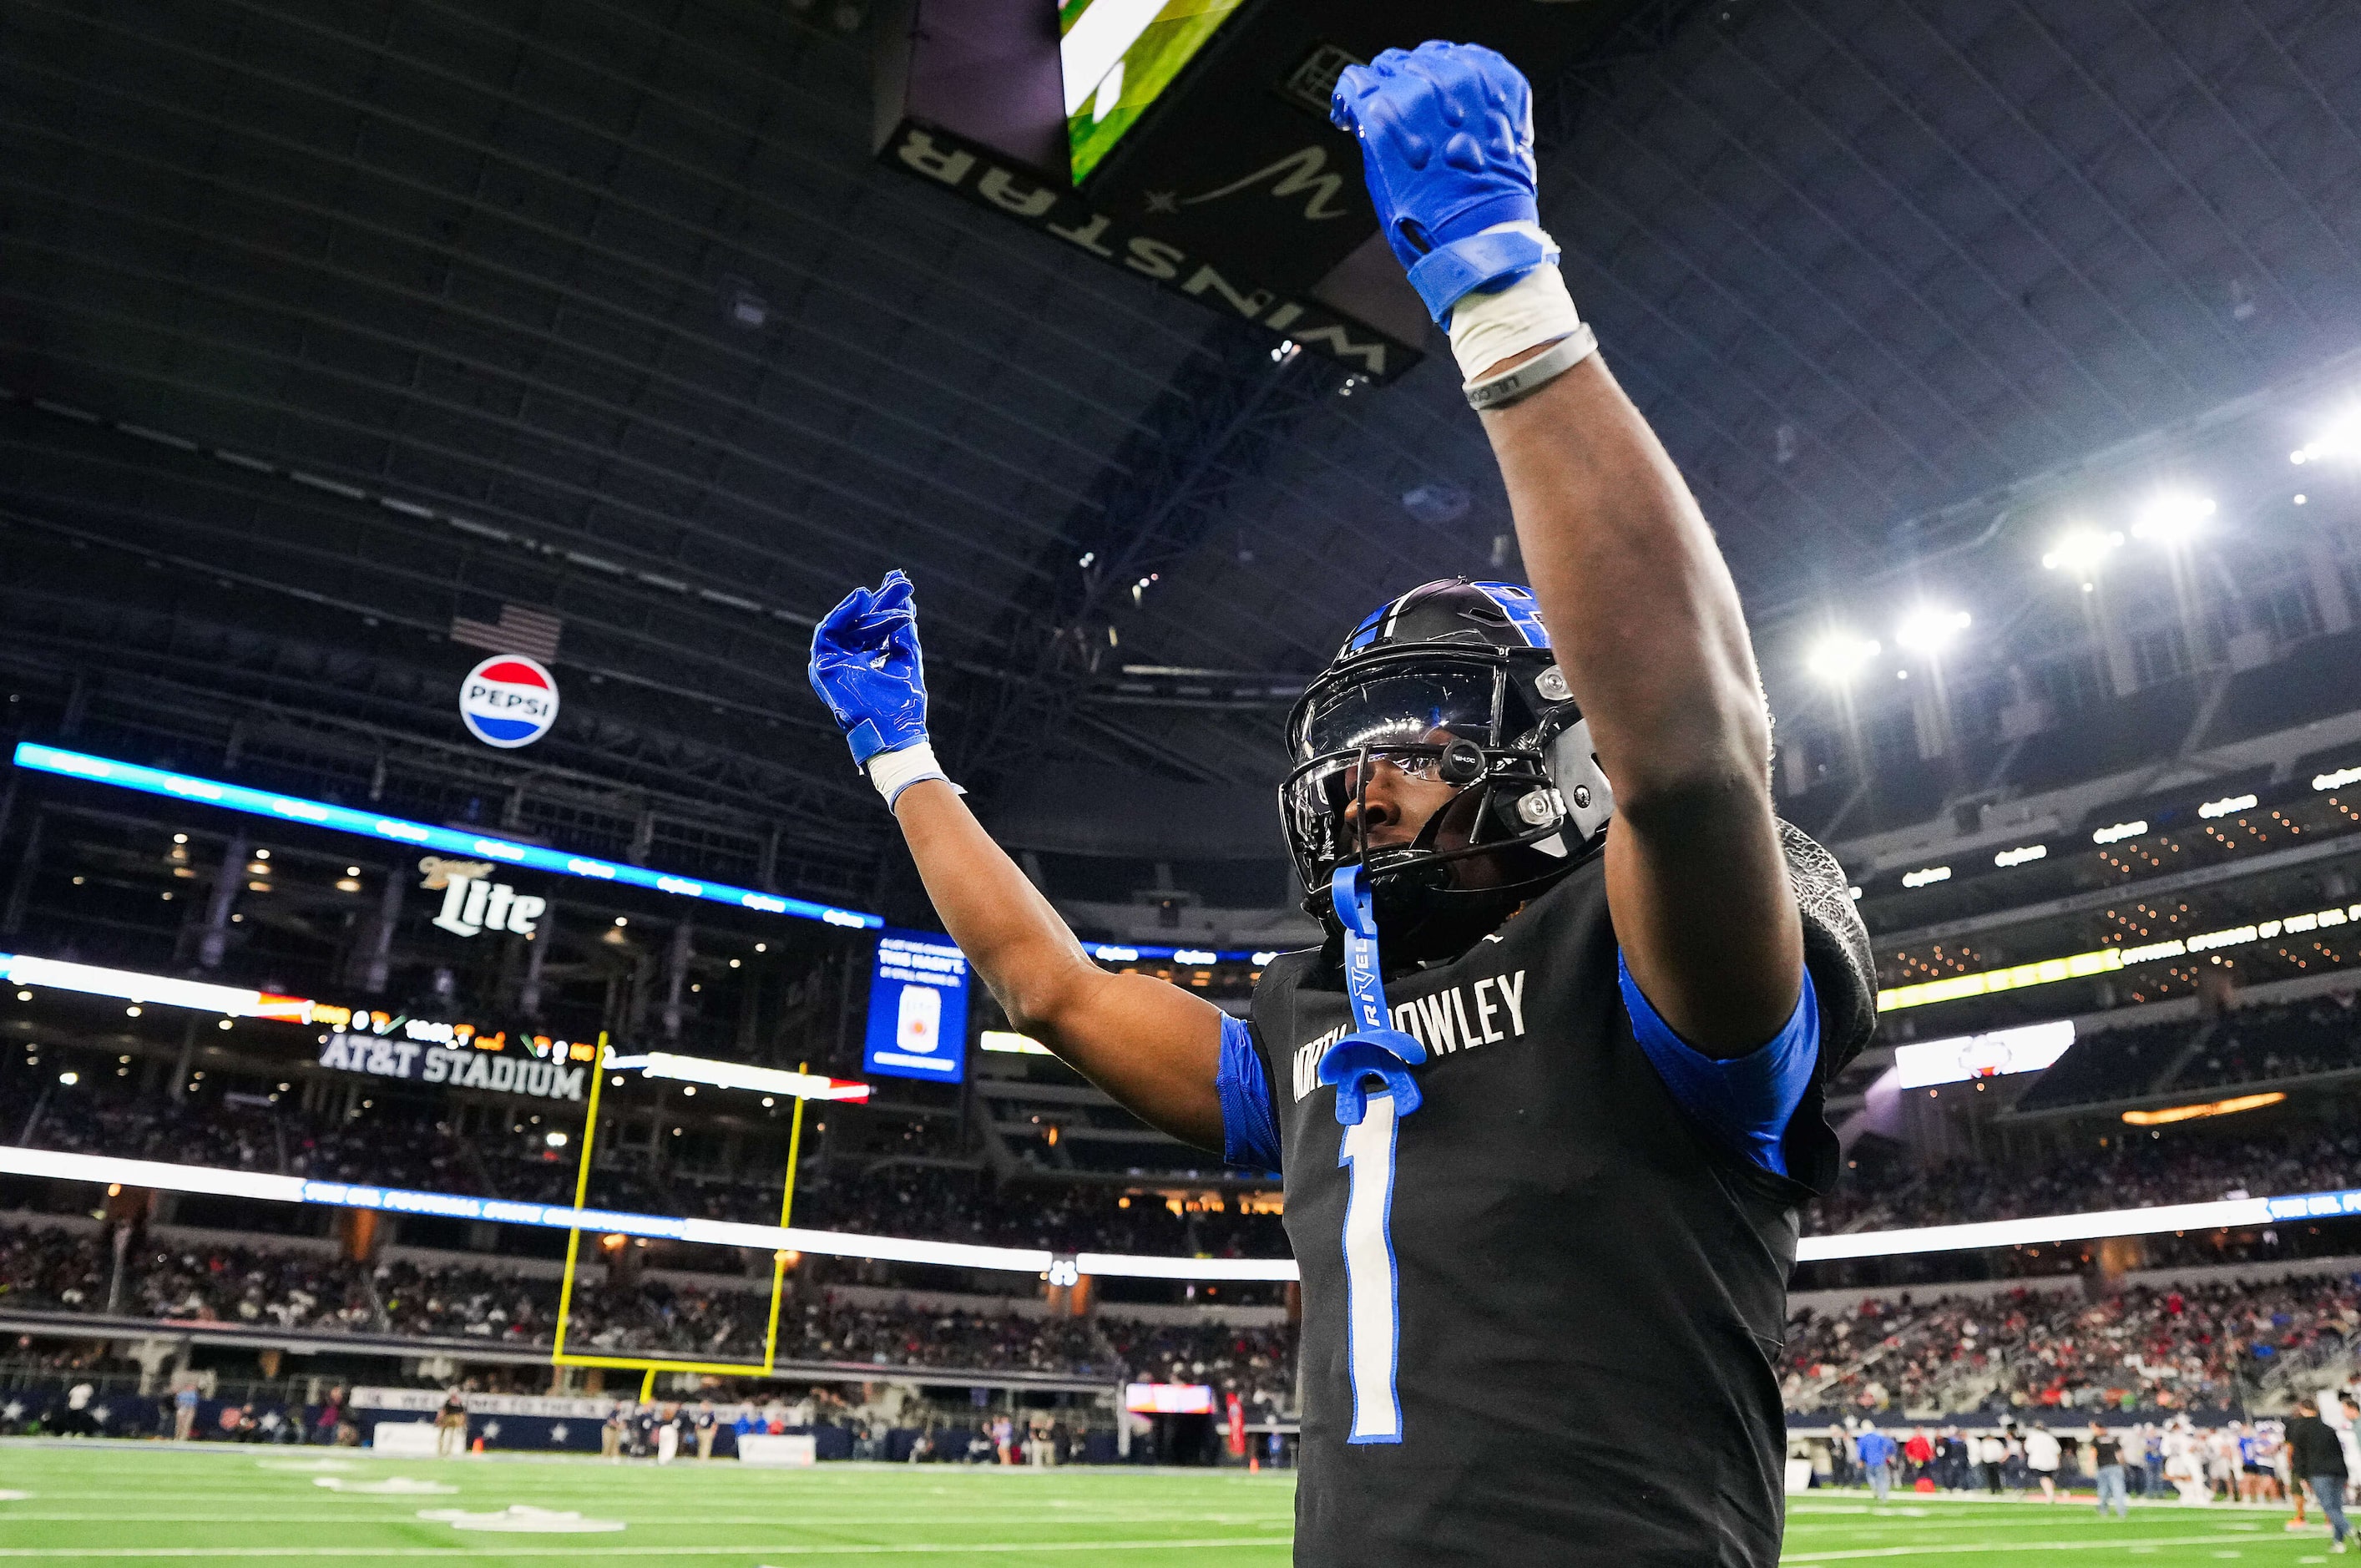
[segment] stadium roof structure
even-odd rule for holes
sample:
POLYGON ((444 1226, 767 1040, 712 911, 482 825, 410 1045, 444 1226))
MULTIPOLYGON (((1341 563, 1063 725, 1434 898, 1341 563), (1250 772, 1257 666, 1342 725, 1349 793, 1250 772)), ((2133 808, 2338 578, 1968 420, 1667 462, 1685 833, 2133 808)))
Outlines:
MULTIPOLYGON (((803 681, 808 627, 845 588, 901 565, 918 581, 946 748, 979 781, 1042 756, 1213 784, 1268 781, 1286 693, 1372 601, 1422 577, 1514 569, 1498 480, 1442 356, 1390 388, 1363 388, 885 170, 869 157, 869 18, 862 5, 392 4, 326 13, 261 0, 97 9, 30 0, 0 23, 8 240, 0 259, 0 677, 88 749, 203 769, 228 752, 284 784, 511 801, 510 817, 583 850, 653 837, 690 872, 851 901, 873 888, 887 830, 803 681), (559 728, 524 761, 489 757, 453 725, 454 685, 486 639, 550 654, 566 694, 559 728), (1110 541, 1153 565, 1149 585, 1076 581, 1110 541), (1189 677, 1143 695, 1115 689, 1125 663, 1189 677), (1246 699, 1192 672, 1242 671, 1246 699)), ((1757 605, 1800 604, 1833 576, 1975 538, 2026 477, 2309 376, 2361 341, 2361 229, 2342 182, 2361 148, 2361 15, 2345 6, 2205 0, 2045 8, 2019 0, 1649 0, 1619 48, 1543 88, 1544 210, 1613 362, 1694 483, 1757 605)))

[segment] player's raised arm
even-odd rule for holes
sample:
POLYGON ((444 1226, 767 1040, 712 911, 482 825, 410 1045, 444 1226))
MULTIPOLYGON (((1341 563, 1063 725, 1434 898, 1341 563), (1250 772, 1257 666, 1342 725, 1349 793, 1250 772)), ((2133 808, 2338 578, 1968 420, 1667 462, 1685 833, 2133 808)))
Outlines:
POLYGON ((1700 510, 1651 429, 1603 364, 1559 277, 1556 244, 1538 226, 1529 87, 1508 61, 1482 47, 1432 43, 1346 71, 1336 91, 1335 116, 1361 143, 1369 187, 1389 238, 1452 345, 1502 469, 1522 552, 1552 642, 1614 789, 1618 822, 1607 837, 1607 877, 1614 926, 1633 981, 1679 1036, 1708 1055, 1743 1055, 1773 1037, 1795 1012, 1803 980, 1802 935, 1769 797, 1769 724, 1736 590, 1700 510))
POLYGON ((1224 1147, 1223 1107, 1218 1084, 1224 1029, 1222 1013, 1203 999, 1146 976, 1109 974, 1094 966, 1058 914, 982 827, 939 766, 926 733, 927 697, 910 583, 897 569, 875 591, 857 588, 816 630, 809 677, 845 732, 855 759, 894 811, 943 926, 1019 1030, 1033 1036, 1142 1119, 1180 1140, 1216 1150, 1224 1147))

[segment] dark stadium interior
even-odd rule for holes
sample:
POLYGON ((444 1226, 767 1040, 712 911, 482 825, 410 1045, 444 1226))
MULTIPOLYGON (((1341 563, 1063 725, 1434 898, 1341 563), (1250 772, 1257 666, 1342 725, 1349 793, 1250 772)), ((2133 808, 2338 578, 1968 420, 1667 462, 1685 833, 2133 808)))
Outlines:
MULTIPOLYGON (((1034 1043, 979 981, 948 1080, 878 1069, 879 921, 779 914, 792 899, 882 918, 882 934, 947 938, 888 815, 812 693, 814 626, 851 586, 902 567, 917 587, 935 739, 949 775, 1104 969, 1145 973, 1244 1015, 1266 968, 1318 942, 1276 808, 1285 719, 1373 605, 1435 577, 1522 579, 1507 495, 1440 331, 1379 375, 1087 254, 1084 246, 962 199, 881 155, 881 61, 911 25, 888 0, 0 0, 0 739, 184 778, 170 788, 21 760, 0 777, 0 1433, 67 1430, 66 1388, 95 1378, 117 1435, 169 1432, 173 1389, 333 1437, 339 1387, 631 1396, 640 1356, 770 1373, 649 1374, 665 1398, 793 1404, 825 1457, 967 1456, 995 1414, 1036 1412, 1078 1459, 1292 1463, 1301 1299, 1279 1176, 1156 1131, 1034 1043), (564 688, 555 725, 530 747, 495 750, 462 728, 455 700, 488 655, 536 658, 564 688), (281 1198, 285 1188, 186 1181, 181 1190, 51 1156, 450 1197, 473 1206, 281 1198), (423 863, 413 828, 580 858, 606 872, 423 863), (648 1053, 868 1086, 864 1100, 638 1071, 648 1053), (456 922, 445 878, 511 878, 539 923, 456 922), (1208 1386, 1212 1420, 1126 1410, 1123 1384, 1208 1386), (363 1047, 407 1039, 454 1077, 423 1079, 363 1047), (397 824, 374 837, 304 815, 346 807, 397 824), (619 1362, 555 1366, 564 1292, 569 1344, 619 1362), (490 1217, 591 1207, 614 1225, 490 1217), (624 1222, 728 1222, 741 1241, 624 1222), (1049 1258, 1029 1271, 929 1243, 1049 1258)), ((1741 591, 1773 722, 1773 797, 1842 868, 1873 948, 1882 1010, 1872 1047, 1826 1086, 1844 1181, 1804 1208, 1786 1343, 1774 1359, 1792 1427, 2052 1415, 2085 1424, 2290 1409, 2303 1392, 2361 1376, 2361 9, 2298 0, 1605 0, 1537 83, 1542 212, 1616 373, 1695 490, 1741 591), (1883 1234, 2169 1207, 2186 1223, 2069 1223, 1883 1243, 1883 1234)))

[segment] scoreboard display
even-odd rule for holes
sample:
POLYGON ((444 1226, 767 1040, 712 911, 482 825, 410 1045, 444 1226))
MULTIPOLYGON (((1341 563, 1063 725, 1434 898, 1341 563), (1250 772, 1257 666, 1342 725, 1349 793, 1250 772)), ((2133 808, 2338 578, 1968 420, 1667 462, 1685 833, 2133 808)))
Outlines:
POLYGON ((1082 182, 1164 92, 1220 27, 1244 4, 1244 0, 1066 0, 1060 10, 1060 61, 1073 180, 1082 182))
POLYGON ((1332 359, 1369 381, 1388 381, 1420 361, 1431 335, 1426 315, 1378 232, 1353 140, 1328 122, 1329 99, 1340 72, 1384 50, 1437 38, 1488 44, 1516 62, 1544 93, 1576 61, 1599 52, 1640 0, 906 0, 881 32, 875 145, 880 159, 1142 280, 1261 326, 1273 339, 1332 359))

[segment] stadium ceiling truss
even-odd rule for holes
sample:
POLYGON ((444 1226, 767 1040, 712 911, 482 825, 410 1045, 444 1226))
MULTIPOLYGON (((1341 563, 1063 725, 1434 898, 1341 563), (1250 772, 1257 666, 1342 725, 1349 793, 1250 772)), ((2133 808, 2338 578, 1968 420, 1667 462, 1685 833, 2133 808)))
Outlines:
MULTIPOLYGON (((124 9, 15 0, 0 12, 0 524, 10 677, 83 695, 92 724, 200 747, 267 733, 326 774, 383 748, 465 776, 623 797, 747 842, 776 840, 779 874, 849 890, 887 838, 801 675, 811 621, 848 587, 901 565, 917 579, 945 739, 978 782, 1053 753, 1208 781, 1268 777, 1284 697, 1367 606, 1425 576, 1517 571, 1504 499, 1445 355, 1383 390, 1266 345, 872 163, 866 43, 787 6, 591 0, 561 8, 402 0, 331 16, 267 0, 124 9), (451 723, 455 619, 492 620, 505 604, 559 617, 568 720, 530 760, 469 756, 451 723)), ((1658 0, 1543 101, 1546 218, 1615 366, 1689 476, 1755 603, 1811 601, 1837 560, 1888 564, 1979 535, 1993 515, 1971 499, 2295 377, 2361 340, 2361 221, 2342 183, 2361 151, 2361 13, 2313 0, 2111 0, 2058 10, 2022 0, 1658 0)))

